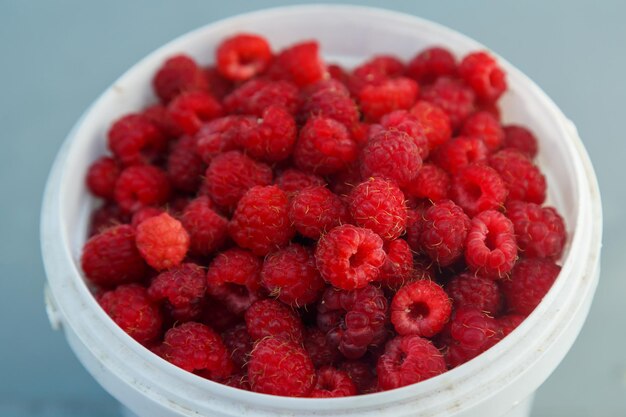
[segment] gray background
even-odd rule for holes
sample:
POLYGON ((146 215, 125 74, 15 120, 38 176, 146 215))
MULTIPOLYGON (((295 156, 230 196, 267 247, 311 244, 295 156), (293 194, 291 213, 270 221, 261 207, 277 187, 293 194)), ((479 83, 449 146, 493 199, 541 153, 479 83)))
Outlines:
MULTIPOLYGON (((288 3, 280 1, 179 1, 35 2, 0 0, 0 216, 0 325, 0 416, 118 416, 118 405, 88 375, 74 357, 61 333, 51 331, 44 313, 42 291, 44 276, 39 249, 38 228, 40 203, 45 180, 55 154, 68 131, 89 103, 129 66, 160 45, 185 32, 217 19, 251 10, 288 3)), ((536 81, 576 123, 596 169, 602 192, 605 220, 601 283, 587 323, 568 357, 539 391, 533 416, 604 417, 626 416, 626 330, 624 323, 626 224, 623 220, 626 192, 623 183, 626 152, 623 129, 625 117, 626 2, 614 1, 556 1, 479 1, 421 2, 415 1, 363 2, 422 16, 463 32, 498 52, 536 81)))

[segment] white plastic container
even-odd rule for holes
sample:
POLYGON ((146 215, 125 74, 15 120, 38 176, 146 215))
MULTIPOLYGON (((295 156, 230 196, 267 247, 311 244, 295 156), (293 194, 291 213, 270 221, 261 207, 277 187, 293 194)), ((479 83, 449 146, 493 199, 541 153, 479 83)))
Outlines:
POLYGON ((497 345, 475 359, 451 371, 413 386, 365 396, 325 400, 282 398, 238 390, 206 380, 181 370, 149 352, 120 330, 99 307, 84 282, 79 267, 80 251, 85 240, 88 214, 94 203, 83 182, 89 163, 105 152, 105 134, 111 122, 125 113, 137 110, 154 100, 150 86, 151 76, 166 57, 184 50, 204 63, 211 62, 217 42, 226 36, 242 31, 265 34, 276 50, 301 39, 318 38, 327 61, 351 65, 378 53, 394 53, 406 60, 424 47, 436 44, 445 45, 459 56, 484 46, 445 27, 408 15, 364 7, 319 5, 287 7, 246 14, 214 23, 186 35, 166 45, 139 62, 103 93, 75 125, 59 153, 49 178, 42 209, 41 242, 48 283, 46 303, 51 322, 55 328, 61 327, 78 358, 100 384, 130 410, 140 416, 201 416, 222 417, 249 416, 343 416, 347 417, 470 416, 528 416, 532 395, 556 367, 571 347, 587 315, 598 280, 602 224, 600 198, 595 174, 574 126, 540 88, 503 59, 499 58, 508 75, 510 90, 502 100, 504 121, 528 125, 539 137, 541 150, 538 160, 548 179, 550 204, 555 205, 564 216, 570 235, 561 274, 543 301, 524 323, 497 345))

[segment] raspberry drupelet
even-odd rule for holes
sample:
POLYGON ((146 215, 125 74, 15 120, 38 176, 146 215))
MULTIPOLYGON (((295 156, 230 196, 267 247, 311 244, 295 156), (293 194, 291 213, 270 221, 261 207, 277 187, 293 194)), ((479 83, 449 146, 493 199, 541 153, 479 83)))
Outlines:
POLYGON ((443 288, 431 280, 420 280, 408 284, 400 288, 394 296, 390 307, 391 315, 391 320, 397 333, 401 335, 416 335, 430 338, 440 332, 450 317, 452 304, 443 288))
POLYGON ((563 219, 553 207, 541 207, 540 205, 518 201, 507 204, 506 216, 512 221, 515 230, 516 238, 520 250, 524 257, 531 258, 537 257, 544 258, 558 259, 562 254, 566 239, 566 231, 563 219))
POLYGON ((137 247, 141 255, 151 267, 159 271, 171 268, 180 264, 187 254, 190 243, 189 235, 180 222, 167 213, 163 213, 157 216, 149 218, 141 223, 137 228, 136 241, 137 247))
POLYGON ((173 318, 178 321, 187 321, 197 318, 201 312, 201 303, 204 297, 206 290, 206 279, 204 269, 197 265, 192 263, 185 263, 163 272, 153 279, 148 290, 148 294, 151 299, 155 301, 165 300, 167 308, 173 318))
POLYGON ((555 264, 553 260, 538 258, 531 259, 522 259, 516 264, 511 273, 510 278, 506 279, 501 282, 501 287, 510 313, 526 315, 530 314, 541 301, 545 295, 549 290, 559 274, 561 267, 555 264))
POLYGON ((319 239, 321 235, 326 233, 335 227, 344 224, 349 223, 351 218, 347 207, 339 196, 333 193, 325 187, 321 186, 316 186, 303 189, 292 198, 291 204, 289 210, 289 217, 297 232, 306 237, 314 239, 319 239))
POLYGON ((241 33, 226 39, 218 46, 216 53, 217 68, 221 75, 230 80, 237 81, 243 81, 251 78, 264 71, 271 61, 272 55, 271 49, 269 43, 263 38, 257 35, 241 33))
POLYGON ((279 301, 271 299, 264 299, 256 302, 247 309, 244 315, 248 332, 253 340, 257 341, 267 337, 277 338, 283 340, 288 340, 296 343, 301 344, 303 340, 303 333, 304 329, 301 321, 297 314, 290 308, 279 301))
POLYGON ((321 367, 317 372, 316 385, 311 392, 310 396, 316 398, 332 398, 356 395, 357 389, 354 383, 346 372, 329 366, 321 367))

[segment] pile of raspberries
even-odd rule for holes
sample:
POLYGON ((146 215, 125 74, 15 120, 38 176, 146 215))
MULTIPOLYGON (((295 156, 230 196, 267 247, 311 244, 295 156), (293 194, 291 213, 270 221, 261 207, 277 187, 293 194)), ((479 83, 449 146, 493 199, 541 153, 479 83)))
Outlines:
POLYGON ((501 124, 497 101, 507 88, 505 72, 488 52, 473 52, 459 60, 440 46, 423 50, 407 63, 391 55, 377 55, 352 70, 324 62, 315 41, 300 42, 276 53, 261 35, 239 34, 224 40, 216 49, 215 64, 204 68, 188 55, 175 55, 163 62, 151 81, 158 103, 115 120, 106 134, 110 153, 91 163, 86 180, 89 192, 105 201, 92 214, 89 238, 82 251, 81 267, 101 307, 128 335, 165 360, 201 377, 244 390, 293 397, 340 397, 388 390, 423 381, 472 359, 504 338, 533 311, 556 279, 566 239, 565 222, 553 207, 545 207, 546 179, 534 162, 538 141, 526 127, 501 124))

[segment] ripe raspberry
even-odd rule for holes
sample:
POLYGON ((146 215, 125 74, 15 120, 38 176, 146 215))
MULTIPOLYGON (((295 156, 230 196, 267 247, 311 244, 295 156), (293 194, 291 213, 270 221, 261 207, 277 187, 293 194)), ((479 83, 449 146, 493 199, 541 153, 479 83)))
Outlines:
POLYGON ((166 332, 162 348, 162 357, 173 364, 189 372, 202 371, 213 379, 227 378, 233 371, 234 367, 229 354, 220 336, 209 327, 197 322, 187 322, 170 329, 166 332))
POLYGON ((382 344, 387 336, 385 325, 387 321, 387 301, 381 289, 367 284, 365 287, 351 291, 335 289, 331 287, 327 288, 318 306, 317 323, 319 328, 327 334, 327 339, 332 346, 338 346, 339 350, 346 358, 355 359, 363 356, 369 347, 382 344))
POLYGON ((395 78, 403 75, 405 71, 404 63, 397 57, 390 55, 377 55, 363 63, 354 69, 353 75, 365 83, 376 83, 389 78, 395 78))
POLYGON ((262 261, 250 252, 237 248, 233 248, 217 254, 208 267, 207 276, 207 291, 214 297, 221 302, 232 312, 239 315, 245 311, 256 301, 260 298, 260 277, 262 261))
POLYGON ((459 80, 452 78, 444 77, 440 77, 431 85, 424 88, 421 96, 422 100, 429 102, 439 107, 448 115, 452 128, 456 129, 461 126, 463 122, 474 110, 474 100, 475 98, 473 90, 459 80))
POLYGON ((329 77, 330 75, 330 80, 334 80, 338 81, 343 84, 347 83, 348 77, 348 71, 344 68, 338 64, 327 64, 327 70, 329 77))
POLYGON ((449 327, 449 340, 445 355, 446 362, 451 369, 470 360, 494 345, 503 337, 497 321, 479 310, 471 307, 463 307, 456 310, 451 319, 449 327))
POLYGON ((331 176, 329 179, 329 188, 337 195, 344 197, 348 195, 354 187, 363 181, 360 171, 360 166, 357 160, 349 165, 345 168, 331 176))
POLYGON ((426 253, 428 257, 439 265, 443 267, 451 265, 459 259, 463 254, 466 238, 470 229, 470 220, 460 207, 450 200, 444 200, 429 208, 423 213, 420 226, 419 245, 422 251, 426 253))
POLYGON ((448 295, 452 300, 453 304, 456 309, 463 307, 473 307, 492 316, 498 314, 502 305, 502 301, 499 288, 493 280, 465 272, 454 277, 447 283, 445 288, 448 295))
POLYGON ((407 217, 407 209, 404 200, 404 195, 400 189, 392 182, 383 179, 375 178, 370 178, 355 187, 350 194, 349 198, 350 210, 352 217, 358 226, 370 229, 386 240, 394 240, 404 233, 407 217))
POLYGON ((507 314, 509 315, 504 315, 497 318, 498 325, 500 326, 503 338, 508 335, 524 321, 526 317, 525 315, 513 314, 507 314))
POLYGON ((437 202, 448 198, 451 179, 449 174, 441 168, 431 163, 425 163, 419 171, 417 175, 404 189, 405 194, 409 197, 427 199, 433 202, 437 202))
POLYGON ((228 210, 234 209, 240 200, 248 190, 255 186, 264 186, 272 183, 272 171, 270 167, 263 163, 257 162, 238 151, 230 151, 214 157, 206 172, 206 182, 209 195, 214 202, 219 206, 228 210))
POLYGON ((410 183, 416 176, 423 163, 419 155, 419 150, 412 139, 406 133, 395 130, 381 132, 371 139, 362 151, 360 161, 360 171, 363 178, 378 177, 390 179, 395 181, 399 187, 404 187, 410 183))
POLYGON ((554 208, 550 207, 542 207, 537 204, 515 201, 508 204, 506 215, 512 222, 515 230, 516 238, 519 247, 525 257, 530 258, 539 257, 544 258, 558 259, 562 254, 566 239, 566 231, 564 222, 562 218, 554 208))
POLYGON ((546 183, 545 178, 537 166, 534 165, 530 159, 523 154, 513 149, 505 149, 489 157, 489 163, 500 175, 509 191, 508 196, 508 201, 520 200, 538 204, 542 204, 545 200, 546 194, 546 183))
POLYGON ((438 375, 446 371, 446 365, 441 354, 433 344, 428 340, 415 335, 399 336, 386 343, 385 352, 379 359, 377 364, 378 382, 381 390, 388 390, 416 383, 438 375))
POLYGON ((128 222, 128 216, 120 210, 119 206, 113 203, 105 203, 105 204, 94 210, 91 214, 89 222, 88 237, 92 237, 111 227, 128 222))
POLYGON ((162 134, 165 137, 169 139, 177 138, 183 135, 183 132, 175 125, 170 116, 165 105, 159 103, 148 107, 143 110, 142 115, 146 117, 162 134))
POLYGON ((293 307, 300 307, 317 301, 325 285, 315 265, 315 260, 311 250, 295 243, 281 250, 271 253, 265 258, 262 270, 261 281, 270 294, 277 297, 280 301, 293 307))
POLYGON ((297 169, 290 168, 278 174, 275 180, 275 184, 291 198, 301 191, 308 187, 324 186, 326 183, 322 178, 313 174, 303 172, 297 169))
POLYGON ((202 91, 207 89, 207 83, 202 71, 193 59, 186 55, 181 54, 172 57, 165 61, 161 67, 156 73, 153 79, 153 87, 156 94, 164 103, 169 102, 182 92, 193 91, 202 91))
POLYGON ((87 186, 92 194, 107 200, 114 200, 114 194, 115 184, 120 173, 120 169, 116 161, 110 157, 102 157, 91 164, 87 173, 86 182, 87 186))
POLYGON ((148 206, 157 206, 165 204, 168 200, 170 195, 170 184, 166 174, 159 168, 149 165, 140 165, 125 168, 121 173, 115 185, 115 200, 123 211, 131 213, 148 206))
POLYGON ((549 290, 559 274, 561 267, 555 264, 552 260, 539 258, 523 259, 518 262, 513 269, 510 278, 502 281, 501 287, 510 313, 526 315, 530 314, 541 301, 545 295, 549 290))
POLYGON ((201 91, 191 91, 182 93, 170 102, 168 106, 168 111, 172 120, 177 127, 187 134, 194 135, 200 128, 204 122, 223 116, 223 110, 222 105, 212 96, 209 93, 201 91))
POLYGON ((330 344, 326 337, 326 333, 315 326, 305 329, 305 334, 303 344, 313 363, 316 369, 323 366, 332 365, 338 362, 341 356, 339 351, 336 346, 330 344))
POLYGON ((180 222, 172 217, 168 213, 164 213, 158 216, 152 217, 142 222, 137 228, 136 241, 137 247, 141 255, 151 267, 159 271, 171 268, 180 264, 185 257, 189 248, 190 242, 189 236, 180 222))
POLYGON ((271 251, 286 245, 293 238, 295 231, 289 219, 288 213, 289 209, 289 201, 286 194, 276 186, 255 186, 246 192, 239 202, 229 225, 230 236, 240 247, 250 249, 256 256, 265 256, 271 251))
POLYGON ((238 149, 239 147, 237 140, 242 129, 248 127, 257 121, 251 121, 249 118, 240 116, 226 116, 209 121, 202 126, 195 135, 196 143, 196 152, 205 163, 210 164, 215 157, 222 153, 238 149))
POLYGON ((177 143, 173 145, 167 160, 167 172, 169 180, 173 187, 183 192, 190 193, 196 193, 202 181, 202 177, 206 169, 205 164, 196 151, 197 141, 195 137, 191 136, 182 136, 177 143))
POLYGON ((185 321, 197 318, 201 312, 201 303, 204 297, 206 290, 206 280, 204 270, 198 265, 191 263, 184 263, 159 274, 156 278, 153 279, 148 290, 148 294, 151 299, 155 301, 165 300, 167 309, 175 320, 180 321, 185 321))
POLYGON ((237 373, 239 374, 234 374, 225 379, 222 379, 220 382, 225 385, 238 389, 249 391, 251 391, 250 385, 248 381, 247 374, 241 373, 237 373))
POLYGON ((108 132, 108 147, 116 158, 125 166, 140 164, 145 163, 149 163, 166 150, 167 146, 167 139, 161 132, 146 116, 139 114, 128 114, 114 122, 108 132))
POLYGON ((504 132, 498 121, 491 113, 484 111, 479 111, 468 117, 464 122, 460 133, 465 136, 478 137, 484 142, 489 152, 493 152, 501 147, 504 139, 504 132))
POLYGON ((420 124, 429 144, 429 149, 433 150, 450 139, 452 135, 452 130, 450 120, 447 114, 438 106, 427 101, 419 100, 409 111, 417 120, 420 124))
POLYGON ((364 287, 370 282, 377 278, 386 256, 383 247, 383 240, 371 230, 348 225, 342 225, 333 229, 327 234, 322 236, 318 242, 315 254, 316 263, 322 277, 336 287, 347 290, 351 290, 364 287))
POLYGON ((161 334, 161 329, 163 320, 158 306, 149 299, 146 289, 138 284, 121 285, 114 289, 103 293, 98 299, 99 304, 118 326, 134 339, 142 344, 147 344, 157 339, 161 334))
POLYGON ((87 278, 96 285, 110 286, 137 281, 143 278, 146 272, 146 265, 135 245, 135 230, 129 225, 121 225, 112 227, 89 239, 83 248, 81 259, 81 266, 87 278))
POLYGON ((427 280, 421 280, 410 283, 399 289, 393 298, 391 305, 391 320, 397 333, 401 335, 416 335, 424 337, 431 337, 440 332, 451 315, 452 304, 445 291, 435 282, 427 280))
POLYGON ((399 109, 409 109, 415 102, 419 92, 419 86, 414 80, 403 77, 388 79, 376 84, 369 84, 364 86, 358 94, 358 101, 365 120, 373 122, 377 121, 386 114, 399 109))
POLYGON ((229 328, 222 333, 222 339, 230 354, 231 359, 237 369, 245 369, 247 364, 248 357, 253 347, 253 341, 248 332, 245 323, 241 323, 229 328))
POLYGON ((435 163, 446 171, 451 174, 455 174, 464 168, 471 164, 485 162, 488 156, 488 150, 484 142, 480 138, 474 137, 469 137, 461 136, 453 139, 441 145, 433 155, 432 159, 435 163))
POLYGON ((216 66, 210 66, 203 68, 204 77, 207 81, 208 85, 208 92, 216 98, 221 101, 229 94, 231 93, 234 88, 234 83, 230 80, 222 76, 218 70, 216 66))
POLYGON ((479 99, 486 102, 493 102, 497 100, 507 88, 506 78, 506 74, 499 66, 495 59, 485 52, 475 52, 467 55, 463 58, 458 68, 458 72, 460 76, 474 91, 479 99))
POLYGON ((357 389, 355 384, 351 380, 349 375, 345 372, 329 366, 321 367, 317 372, 317 379, 314 387, 310 394, 311 397, 318 398, 332 398, 356 395, 357 389))
POLYGON ((484 277, 494 279, 502 278, 510 272, 517 259, 517 244, 515 238, 513 224, 502 213, 492 210, 487 210, 477 215, 472 219, 471 227, 467 236, 465 251, 465 258, 469 269, 484 277))
MULTIPOLYGON (((425 159, 428 157, 430 150, 429 142, 424 133, 422 126, 418 119, 407 110, 395 110, 382 117, 380 121, 382 128, 386 130, 398 130, 407 133, 413 140, 419 151, 420 158, 425 159)), ((372 125, 371 128, 378 125, 372 125)))
POLYGON ((308 41, 295 44, 281 51, 275 58, 268 71, 268 75, 273 79, 279 79, 291 81, 300 87, 312 84, 322 79, 326 71, 325 65, 319 54, 319 44, 315 41, 308 41))
POLYGON ((210 199, 205 196, 201 196, 190 202, 185 208, 180 220, 185 230, 189 233, 190 241, 190 253, 201 256, 209 255, 219 249, 225 242, 228 235, 228 220, 217 213, 212 209, 212 205, 210 199))
POLYGON ((372 366, 363 360, 346 360, 340 365, 340 369, 344 371, 349 375, 351 379, 356 385, 358 394, 365 394, 379 391, 378 390, 378 382, 372 366))
POLYGON ((498 172, 488 166, 475 164, 471 164, 461 170, 452 177, 452 181, 450 192, 451 199, 462 208, 468 215, 473 216, 483 211, 502 208, 508 193, 507 189, 498 172))
POLYGON ((377 280, 384 285, 392 290, 396 290, 414 279, 414 269, 413 254, 407 242, 402 239, 397 239, 385 243, 385 251, 387 255, 385 262, 381 268, 379 276, 377 280))
POLYGON ((456 72, 456 62, 452 53, 448 50, 442 47, 433 47, 423 50, 418 54, 407 64, 406 75, 412 78, 418 82, 426 84, 434 82, 439 76, 454 76, 456 72))
POLYGON ((247 330, 253 340, 260 340, 267 337, 277 338, 283 340, 289 340, 301 344, 303 340, 303 326, 301 320, 293 310, 280 302, 272 299, 264 299, 256 302, 249 307, 245 313, 245 318, 247 330))
POLYGON ((503 148, 514 148, 526 155, 532 160, 536 157, 538 150, 537 139, 530 130, 522 126, 516 125, 508 125, 503 127, 504 133, 505 134, 503 144, 503 148))
POLYGON ((350 134, 344 125, 333 119, 322 117, 316 117, 308 120, 301 130, 295 147, 293 156, 295 165, 304 171, 311 172, 321 175, 326 175, 334 173, 342 169, 357 158, 357 147, 355 142, 351 139, 350 134))
POLYGON ((235 81, 243 81, 251 78, 258 74, 262 73, 268 65, 272 57, 271 49, 269 43, 261 36, 249 34, 239 34, 223 40, 217 49, 216 54, 217 69, 225 78, 235 81))
POLYGON ((299 119, 304 122, 313 117, 321 117, 333 119, 341 123, 345 126, 349 128, 354 125, 359 121, 360 115, 356 104, 350 96, 336 90, 328 89, 323 89, 307 97, 304 101, 299 112, 299 119))
POLYGON ((254 79, 247 82, 235 90, 224 99, 224 105, 226 110, 230 113, 248 114, 261 117, 266 108, 271 105, 284 108, 289 113, 294 115, 299 105, 299 96, 297 87, 293 83, 286 81, 271 81, 264 79, 254 79))
POLYGON ((297 130, 294 118, 282 107, 271 105, 265 109, 261 119, 256 120, 253 125, 248 128, 243 128, 237 142, 251 157, 270 162, 277 162, 288 158, 291 154, 296 140, 297 130))

